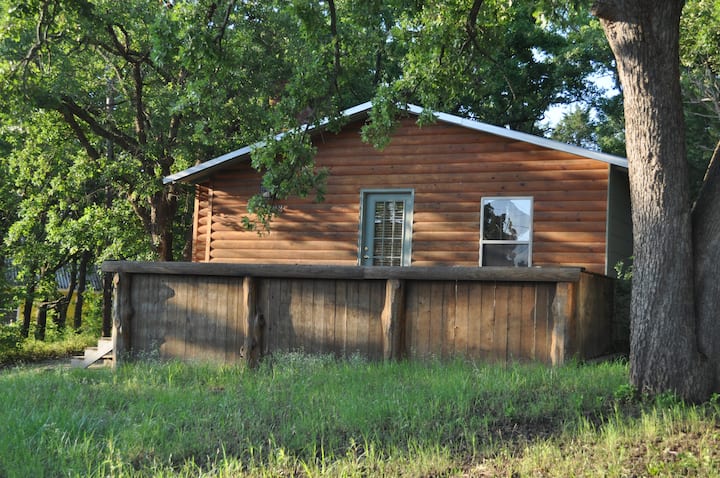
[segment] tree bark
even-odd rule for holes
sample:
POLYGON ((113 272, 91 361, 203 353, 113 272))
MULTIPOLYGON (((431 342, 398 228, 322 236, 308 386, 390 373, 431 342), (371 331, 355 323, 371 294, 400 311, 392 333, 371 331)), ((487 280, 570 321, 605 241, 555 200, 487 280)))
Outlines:
POLYGON ((37 319, 37 323, 35 333, 35 337, 37 340, 44 341, 46 335, 47 315, 48 305, 45 300, 38 306, 37 319))
POLYGON ((84 303, 84 294, 86 289, 87 269, 90 256, 87 252, 82 255, 78 269, 79 277, 78 275, 77 297, 75 309, 74 311, 73 326, 76 331, 80 331, 82 324, 82 314, 84 303))
POLYGON ((61 301, 59 301, 57 306, 56 323, 59 330, 63 330, 66 326, 67 314, 68 309, 77 284, 77 265, 74 261, 71 266, 70 281, 67 292, 61 301))
POLYGON ((29 332, 32 316, 32 309, 34 300, 36 285, 35 283, 30 283, 32 284, 27 285, 25 292, 25 298, 23 308, 23 321, 21 329, 21 333, 22 337, 27 338, 29 334, 29 332))
POLYGON ((630 375, 632 383, 641 390, 654 393, 672 391, 691 401, 705 400, 715 388, 707 361, 700 351, 695 306, 693 235, 680 84, 679 55, 679 21, 684 1, 615 0, 595 2, 594 12, 599 18, 616 59, 619 76, 623 87, 634 241, 633 289, 631 303, 630 375))
POLYGON ((718 318, 718 298, 720 298, 720 282, 717 277, 718 267, 720 263, 720 197, 720 143, 718 143, 705 176, 703 186, 692 211, 695 279, 695 295, 700 347, 701 352, 708 358, 713 369, 713 391, 720 390, 720 322, 718 318))

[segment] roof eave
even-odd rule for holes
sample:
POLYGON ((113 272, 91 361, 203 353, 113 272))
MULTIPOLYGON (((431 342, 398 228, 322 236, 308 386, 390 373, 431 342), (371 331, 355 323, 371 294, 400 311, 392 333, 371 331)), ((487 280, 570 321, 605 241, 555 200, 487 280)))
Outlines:
MULTIPOLYGON (((205 177, 211 170, 232 160, 250 155, 254 149, 263 147, 267 142, 262 141, 230 152, 163 178, 163 184, 169 184, 177 182, 194 182, 205 177)), ((351 120, 364 116, 372 108, 372 102, 367 102, 345 110, 340 115, 351 120)), ((325 118, 317 124, 308 128, 309 132, 321 131, 326 128, 330 122, 330 118, 325 118)), ((285 133, 281 133, 275 136, 275 140, 281 139, 285 133)))

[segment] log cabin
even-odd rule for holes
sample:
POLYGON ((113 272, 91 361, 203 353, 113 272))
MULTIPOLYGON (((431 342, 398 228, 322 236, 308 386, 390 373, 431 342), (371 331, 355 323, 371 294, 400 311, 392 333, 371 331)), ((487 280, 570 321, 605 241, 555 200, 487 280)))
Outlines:
POLYGON ((626 159, 447 114, 434 113, 436 122, 419 126, 416 119, 424 110, 411 105, 382 151, 362 141, 360 131, 372 106, 369 102, 343 112, 347 122, 338 134, 329 132, 324 125, 312 129, 317 167, 329 171, 324 202, 316 202, 311 198, 290 198, 282 204, 282 214, 272 221, 270 234, 261 236, 242 227, 248 199, 260 191, 261 175, 249 165, 253 146, 247 146, 167 177, 164 182, 191 182, 196 185, 192 261, 197 262, 387 266, 547 267, 552 266, 575 266, 592 273, 614 276, 614 265, 632 255, 630 206, 626 159))
POLYGON ((627 160, 451 115, 435 113, 436 122, 419 126, 416 119, 424 110, 411 105, 382 151, 363 142, 359 134, 372 106, 369 102, 345 111, 346 124, 337 134, 320 125, 312 130, 316 165, 329 171, 324 202, 292 197, 283 202, 282 214, 271 222, 271 233, 261 236, 243 226, 249 198, 260 192, 261 175, 251 167, 250 156, 255 146, 247 146, 167 177, 165 183, 180 181, 196 184, 192 263, 105 263, 102 271, 114 273, 115 290, 112 349, 114 359, 128 352, 168 358, 255 363, 260 355, 293 350, 347 357, 357 354, 376 360, 463 357, 488 361, 529 360, 558 365, 570 359, 588 359, 613 350, 613 265, 632 254, 627 160))

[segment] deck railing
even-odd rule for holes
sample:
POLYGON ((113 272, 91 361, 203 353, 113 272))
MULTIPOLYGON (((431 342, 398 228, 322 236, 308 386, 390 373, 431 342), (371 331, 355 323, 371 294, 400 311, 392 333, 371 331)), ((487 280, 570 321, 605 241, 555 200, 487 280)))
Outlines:
POLYGON ((343 357, 359 354, 373 360, 464 357, 492 361, 532 360, 557 365, 571 358, 585 359, 605 353, 610 345, 613 293, 612 279, 584 272, 579 268, 354 267, 338 266, 247 265, 238 264, 105 262, 102 271, 114 273, 113 335, 116 353, 153 354, 163 358, 218 361, 232 363, 247 359, 254 364, 259 356, 279 351, 302 350, 308 353, 325 353, 343 357))

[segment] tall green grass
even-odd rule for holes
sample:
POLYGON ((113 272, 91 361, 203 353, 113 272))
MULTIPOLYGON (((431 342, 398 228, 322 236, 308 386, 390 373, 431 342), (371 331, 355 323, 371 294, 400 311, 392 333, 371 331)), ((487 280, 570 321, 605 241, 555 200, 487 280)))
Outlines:
POLYGON ((618 363, 554 368, 532 365, 485 365, 462 361, 432 362, 369 363, 357 358, 346 361, 292 354, 268 360, 255 372, 232 366, 149 362, 125 363, 115 371, 107 369, 18 368, 0 372, 0 477, 47 476, 410 476, 626 476, 640 469, 636 476, 670 476, 679 470, 698 476, 718 476, 718 445, 717 404, 689 408, 666 396, 663 401, 636 398, 626 384, 627 366, 618 363))

